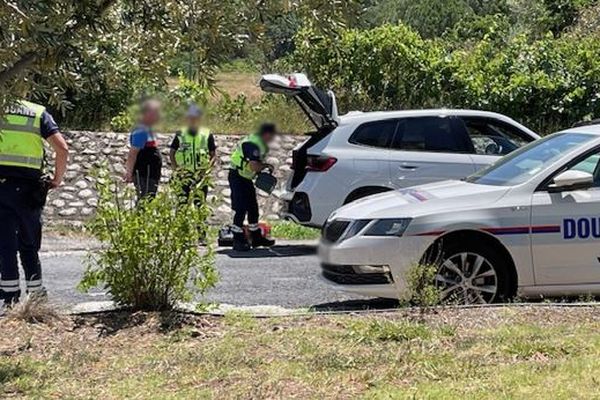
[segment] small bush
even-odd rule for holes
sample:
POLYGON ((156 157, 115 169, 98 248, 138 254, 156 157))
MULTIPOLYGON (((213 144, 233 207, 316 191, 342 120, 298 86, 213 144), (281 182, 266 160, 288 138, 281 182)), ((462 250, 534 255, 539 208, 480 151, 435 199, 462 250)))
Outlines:
POLYGON ((141 200, 134 208, 133 191, 120 189, 119 184, 109 178, 107 172, 101 172, 97 178, 97 188, 99 200, 96 216, 89 226, 90 233, 106 245, 88 257, 88 267, 80 284, 82 291, 103 284, 117 304, 131 307, 137 310, 163 310, 172 308, 178 301, 190 301, 195 294, 201 294, 216 284, 217 276, 214 266, 214 255, 211 246, 201 252, 197 244, 209 234, 207 220, 211 214, 211 206, 204 201, 197 201, 203 194, 200 189, 206 182, 199 183, 188 198, 181 197, 181 183, 173 182, 152 201, 141 200))
POLYGON ((179 76, 178 85, 169 92, 169 99, 176 104, 196 103, 197 104, 203 105, 207 104, 209 98, 212 93, 210 88, 213 83, 195 81, 186 78, 182 75, 179 76))
POLYGON ((111 119, 110 125, 112 130, 116 132, 128 132, 134 125, 134 120, 132 112, 127 109, 111 119))
POLYGON ((440 290, 435 283, 435 278, 439 268, 433 264, 418 264, 410 268, 406 277, 408 289, 408 301, 412 304, 422 307, 430 307, 439 304, 442 299, 440 290))

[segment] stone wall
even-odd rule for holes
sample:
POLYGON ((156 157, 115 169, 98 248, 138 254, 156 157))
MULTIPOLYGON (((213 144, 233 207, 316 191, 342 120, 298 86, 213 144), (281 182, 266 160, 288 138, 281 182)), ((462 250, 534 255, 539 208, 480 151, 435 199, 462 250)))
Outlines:
MULTIPOLYGON (((127 134, 108 132, 78 132, 64 133, 70 147, 70 161, 63 186, 50 193, 45 211, 46 221, 57 223, 62 222, 82 222, 93 216, 97 202, 97 195, 94 189, 94 180, 91 175, 92 169, 107 164, 114 175, 120 179, 125 171, 124 165, 128 149, 127 142, 127 134)), ((231 220, 230 198, 227 177, 230 156, 241 137, 228 135, 216 135, 218 158, 218 164, 214 171, 215 188, 211 194, 217 198, 218 205, 215 211, 215 222, 227 222, 231 220)), ((273 144, 267 162, 275 166, 280 188, 284 185, 291 171, 291 155, 294 148, 306 138, 286 135, 273 144)), ((274 220, 279 218, 282 205, 277 198, 259 192, 259 198, 262 218, 274 220)), ((168 146, 172 137, 171 135, 159 135, 159 143, 163 157, 163 183, 167 183, 172 173, 168 161, 168 146)))

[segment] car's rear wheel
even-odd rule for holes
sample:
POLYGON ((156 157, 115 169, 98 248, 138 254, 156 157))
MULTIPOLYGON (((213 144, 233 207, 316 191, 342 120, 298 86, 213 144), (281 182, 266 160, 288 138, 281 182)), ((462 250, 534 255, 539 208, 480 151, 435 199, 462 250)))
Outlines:
POLYGON ((472 247, 460 246, 450 246, 444 249, 437 265, 438 269, 435 279, 436 286, 440 291, 441 301, 446 304, 487 304, 503 302, 510 298, 512 290, 510 276, 508 272, 506 260, 492 248, 486 245, 481 245, 472 247))

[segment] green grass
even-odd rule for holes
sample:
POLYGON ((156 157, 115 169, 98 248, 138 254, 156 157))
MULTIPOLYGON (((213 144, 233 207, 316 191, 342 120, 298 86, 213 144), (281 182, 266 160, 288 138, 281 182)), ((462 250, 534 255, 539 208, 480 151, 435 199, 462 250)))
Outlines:
POLYGON ((520 308, 508 313, 503 310, 444 310, 435 314, 308 317, 253 319, 248 314, 232 313, 223 318, 187 317, 180 323, 168 325, 162 316, 146 314, 76 318, 52 327, 0 320, 0 329, 11 334, 0 337, 0 398, 98 398, 205 399, 270 398, 329 399, 347 398, 380 399, 598 399, 600 356, 600 320, 596 309, 531 310, 520 308))
MULTIPOLYGON (((272 229, 271 236, 276 239, 285 240, 317 240, 320 236, 320 230, 299 225, 289 221, 271 221, 272 229)), ((90 235, 81 227, 72 225, 60 224, 53 224, 45 229, 45 234, 53 236, 68 237, 75 237, 84 239, 90 235)), ((210 231, 210 237, 216 237, 220 226, 215 226, 210 231)))
POLYGON ((317 229, 302 226, 292 222, 288 221, 277 221, 272 223, 272 230, 271 234, 274 238, 286 240, 317 240, 320 236, 320 231, 317 229))

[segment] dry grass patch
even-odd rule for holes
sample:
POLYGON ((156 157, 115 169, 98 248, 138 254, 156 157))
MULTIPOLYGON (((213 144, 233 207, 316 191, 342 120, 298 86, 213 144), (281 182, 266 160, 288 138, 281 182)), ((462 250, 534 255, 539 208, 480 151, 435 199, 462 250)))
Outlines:
MULTIPOLYGON (((222 72, 216 75, 216 87, 223 93, 225 93, 234 98, 243 93, 247 97, 249 102, 254 103, 258 103, 264 94, 258 85, 260 78, 260 73, 246 72, 222 72)), ((218 92, 216 95, 216 100, 221 99, 218 92)))
POLYGON ((245 314, 229 314, 224 318, 164 314, 124 313, 72 318, 50 326, 6 319, 0 320, 0 330, 13 334, 0 336, 0 397, 27 398, 116 398, 177 399, 212 398, 218 399, 263 398, 337 399, 352 398, 490 398, 593 398, 598 384, 597 371, 600 365, 600 312, 592 307, 581 309, 536 309, 530 308, 470 310, 445 310, 424 315, 411 311, 371 316, 318 316, 266 319, 255 319, 245 314))
POLYGON ((11 320, 22 321, 31 324, 46 324, 51 325, 56 322, 61 320, 64 316, 59 313, 55 306, 47 302, 47 301, 44 297, 28 295, 20 302, 11 307, 6 314, 6 319, 11 320))

